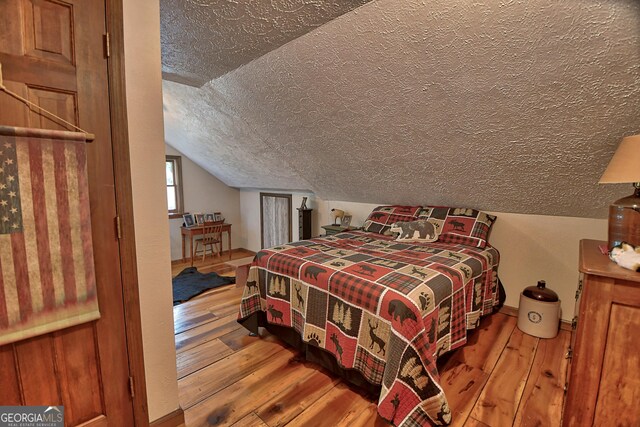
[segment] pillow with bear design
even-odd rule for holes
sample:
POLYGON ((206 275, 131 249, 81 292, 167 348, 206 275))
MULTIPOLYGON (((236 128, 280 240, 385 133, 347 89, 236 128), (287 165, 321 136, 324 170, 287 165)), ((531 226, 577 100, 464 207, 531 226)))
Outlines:
POLYGON ((425 206, 418 214, 418 218, 424 220, 429 220, 438 228, 439 236, 438 240, 445 243, 453 243, 482 248, 486 247, 491 228, 497 217, 488 214, 484 212, 469 208, 437 207, 425 206))
POLYGON ((427 220, 416 220, 418 221, 404 222, 400 221, 393 224, 389 230, 392 233, 398 233, 396 240, 403 242, 426 242, 428 243, 438 241, 438 233, 435 225, 427 220))
POLYGON ((423 208, 420 206, 410 206, 388 205, 375 207, 365 221, 363 227, 364 231, 388 235, 390 234, 389 229, 393 223, 400 221, 413 221, 418 219, 417 214, 423 208))

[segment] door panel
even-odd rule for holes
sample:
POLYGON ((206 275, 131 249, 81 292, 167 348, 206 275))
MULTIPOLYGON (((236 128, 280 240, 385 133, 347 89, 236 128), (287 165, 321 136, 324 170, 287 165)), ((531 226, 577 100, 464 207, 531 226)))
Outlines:
POLYGON ((72 30, 73 14, 73 6, 62 2, 41 0, 34 0, 31 5, 27 4, 24 9, 25 35, 26 54, 35 57, 73 64, 74 42, 72 30))
MULTIPOLYGON (((103 35, 105 31, 105 0, 1 0, 0 5, 0 57, 5 85, 11 90, 97 136, 87 147, 88 179, 96 280, 101 319, 92 322, 0 347, 0 405, 22 404, 29 405, 65 405, 66 426, 78 425, 92 421, 100 425, 134 426, 132 401, 129 392, 129 366, 127 358, 119 248, 114 225, 116 209, 107 76, 107 63, 104 56, 103 35)), ((63 124, 33 111, 4 93, 0 93, 0 124, 51 129, 67 129, 63 124)))

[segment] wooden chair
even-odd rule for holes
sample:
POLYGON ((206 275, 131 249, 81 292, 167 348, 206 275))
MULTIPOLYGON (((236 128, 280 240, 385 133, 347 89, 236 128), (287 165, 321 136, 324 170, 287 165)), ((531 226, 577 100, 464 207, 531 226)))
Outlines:
MULTIPOLYGON (((205 222, 203 231, 202 238, 195 241, 194 256, 198 253, 200 244, 202 247, 202 259, 204 262, 208 245, 211 249, 211 254, 214 255, 214 246, 217 248, 215 252, 219 257, 221 255, 222 245, 221 234, 224 221, 219 221, 217 222, 205 222)), ((192 259, 192 266, 193 264, 193 257, 192 259)))

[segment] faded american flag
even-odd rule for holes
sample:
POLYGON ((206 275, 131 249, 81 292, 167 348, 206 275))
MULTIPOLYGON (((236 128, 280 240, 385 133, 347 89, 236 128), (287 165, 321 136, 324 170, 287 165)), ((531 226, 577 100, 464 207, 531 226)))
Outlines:
POLYGON ((0 126, 0 345, 99 318, 93 258, 85 143, 81 133, 41 130, 0 126))

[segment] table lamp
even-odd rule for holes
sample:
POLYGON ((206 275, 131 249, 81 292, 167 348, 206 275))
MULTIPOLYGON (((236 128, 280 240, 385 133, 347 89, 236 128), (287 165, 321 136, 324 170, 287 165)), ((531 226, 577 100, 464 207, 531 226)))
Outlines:
POLYGON ((634 194, 615 201, 609 206, 608 245, 609 249, 623 241, 637 246, 640 245, 640 135, 624 137, 598 183, 633 183, 635 189, 634 194))

